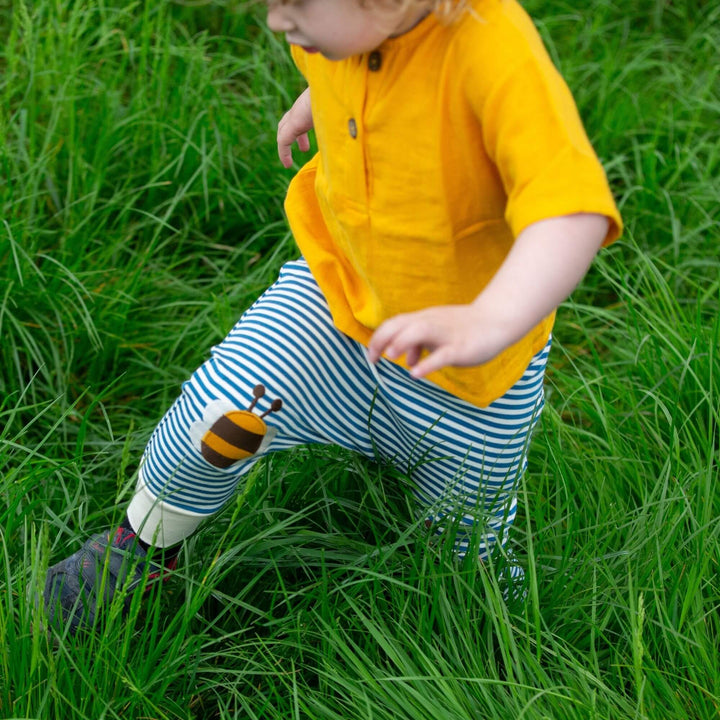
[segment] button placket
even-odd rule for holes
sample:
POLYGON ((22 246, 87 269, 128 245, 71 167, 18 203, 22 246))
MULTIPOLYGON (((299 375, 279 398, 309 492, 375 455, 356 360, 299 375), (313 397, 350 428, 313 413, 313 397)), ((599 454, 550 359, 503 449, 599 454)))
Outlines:
MULTIPOLYGON (((382 78, 379 74, 384 62, 384 54, 379 48, 368 53, 366 57, 365 90, 362 119, 364 130, 368 114, 372 112, 373 106, 377 99, 377 95, 382 84, 382 78)), ((368 210, 370 201, 372 180, 369 168, 370 162, 367 132, 357 141, 363 145, 363 160, 365 171, 365 197, 368 210)))

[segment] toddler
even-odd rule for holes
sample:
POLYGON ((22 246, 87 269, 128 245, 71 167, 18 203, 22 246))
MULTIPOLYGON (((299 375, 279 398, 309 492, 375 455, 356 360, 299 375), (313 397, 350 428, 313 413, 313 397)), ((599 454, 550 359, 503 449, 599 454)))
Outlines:
MULTIPOLYGON (((319 151, 292 179, 284 207, 302 258, 283 266, 278 279, 249 309, 190 379, 151 437, 140 466, 137 488, 120 528, 91 537, 79 551, 49 570, 43 599, 52 623, 69 622, 73 631, 95 622, 101 576, 107 600, 115 591, 161 575, 173 565, 179 544, 225 504, 254 463, 268 453, 306 443, 330 443, 394 463, 408 474, 427 526, 446 530, 458 554, 503 552, 516 512, 516 488, 525 468, 529 438, 543 405, 543 380, 555 310, 582 278, 598 249, 618 237, 622 225, 602 168, 587 139, 569 90, 552 64, 534 26, 515 0, 270 0, 268 27, 284 34, 307 87, 279 123, 277 141, 281 164, 290 168, 292 145, 309 150, 308 131, 314 128, 319 151)), ((519 579, 523 571, 511 561, 511 575, 519 579)))

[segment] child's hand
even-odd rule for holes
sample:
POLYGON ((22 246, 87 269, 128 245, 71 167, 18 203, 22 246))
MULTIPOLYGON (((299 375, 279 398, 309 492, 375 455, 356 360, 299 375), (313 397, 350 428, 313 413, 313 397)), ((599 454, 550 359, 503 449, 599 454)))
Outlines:
POLYGON ((307 132, 314 127, 311 111, 309 87, 297 99, 289 111, 285 113, 279 122, 277 136, 278 154, 281 162, 285 168, 290 168, 292 164, 292 145, 296 140, 300 150, 306 152, 311 148, 307 132))
POLYGON ((404 354, 413 376, 419 378, 447 366, 474 366, 488 361, 504 349, 507 339, 502 332, 493 330, 494 324, 480 317, 481 310, 472 305, 452 305, 435 307, 412 313, 398 315, 384 322, 373 335, 368 346, 369 360, 374 363, 384 354, 391 360, 395 360, 404 354), (428 355, 421 360, 422 351, 429 351, 428 355))

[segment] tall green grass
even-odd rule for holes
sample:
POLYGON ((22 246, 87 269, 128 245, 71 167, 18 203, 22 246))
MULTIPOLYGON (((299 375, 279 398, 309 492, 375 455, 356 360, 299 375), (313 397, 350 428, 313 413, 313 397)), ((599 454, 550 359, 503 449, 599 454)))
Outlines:
POLYGON ((711 718, 719 715, 720 503, 717 498, 720 359, 720 152, 718 148, 720 12, 714 3, 645 1, 629 6, 597 0, 584 7, 558 0, 527 3, 575 95, 628 223, 624 239, 603 253, 582 285, 560 312, 548 376, 548 404, 533 445, 514 542, 529 578, 526 601, 504 601, 494 568, 460 562, 417 525, 403 475, 332 448, 308 448, 267 460, 223 514, 187 542, 176 577, 133 606, 128 622, 112 607, 102 635, 49 638, 25 589, 41 587, 46 567, 78 548, 86 536, 121 519, 145 440, 182 382, 294 252, 280 209, 288 175, 276 162, 275 123, 301 86, 281 42, 263 29, 261 7, 213 1, 197 4, 17 1, 0 8, 0 566, 0 717, 49 718, 554 718, 711 718))

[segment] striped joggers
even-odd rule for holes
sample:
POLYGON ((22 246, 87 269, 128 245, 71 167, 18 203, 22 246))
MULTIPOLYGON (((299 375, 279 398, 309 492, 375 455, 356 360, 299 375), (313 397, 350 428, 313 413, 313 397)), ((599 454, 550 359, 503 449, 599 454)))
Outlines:
POLYGON ((336 444, 377 460, 390 462, 407 474, 426 519, 456 526, 455 546, 460 556, 466 552, 472 533, 481 558, 496 544, 504 544, 516 514, 516 487, 525 468, 529 438, 543 405, 543 377, 550 343, 534 357, 521 379, 503 396, 484 409, 457 398, 429 381, 415 379, 404 369, 384 359, 374 366, 368 362, 364 347, 335 329, 326 302, 303 259, 284 265, 277 281, 252 305, 205 362, 183 386, 181 394, 154 431, 141 462, 137 489, 128 509, 128 517, 142 539, 165 547, 180 541, 225 504, 256 460, 269 453, 307 443, 336 444), (262 422, 245 427, 249 406, 256 417, 266 413, 262 422), (272 401, 282 398, 282 410, 272 412, 272 401), (258 398, 257 384, 265 387, 265 394, 258 398), (265 423, 268 432, 254 432, 265 423))

